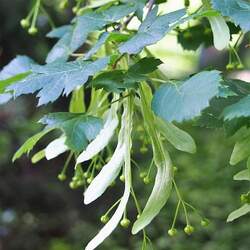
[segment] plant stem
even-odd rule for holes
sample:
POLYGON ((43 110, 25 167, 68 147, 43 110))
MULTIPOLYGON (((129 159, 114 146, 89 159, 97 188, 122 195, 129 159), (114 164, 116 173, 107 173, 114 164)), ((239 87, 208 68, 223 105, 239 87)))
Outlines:
POLYGON ((185 202, 182 197, 179 190, 177 185, 174 179, 173 178, 173 183, 178 197, 180 202, 182 203, 180 204, 182 204, 185 216, 187 225, 189 225, 189 220, 187 210, 185 204, 185 202))

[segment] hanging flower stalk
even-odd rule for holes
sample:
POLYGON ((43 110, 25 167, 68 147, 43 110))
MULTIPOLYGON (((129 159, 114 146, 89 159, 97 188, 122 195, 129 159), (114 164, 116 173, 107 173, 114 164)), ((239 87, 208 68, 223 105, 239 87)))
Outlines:
POLYGON ((141 106, 145 125, 147 132, 150 137, 152 145, 153 151, 153 156, 154 162, 157 168, 157 173, 154 186, 152 192, 142 213, 134 224, 132 229, 132 233, 135 234, 147 226, 157 215, 166 203, 169 197, 171 191, 173 174, 171 160, 168 153, 160 139, 159 134, 156 129, 154 116, 150 108, 151 98, 152 100, 152 94, 149 86, 145 82, 140 86, 139 90, 141 101, 141 106))
MULTIPOLYGON (((124 104, 124 110, 123 115, 121 121, 121 129, 119 135, 119 140, 117 148, 120 148, 116 150, 123 150, 119 153, 124 154, 124 168, 125 184, 125 188, 124 193, 121 199, 117 209, 112 217, 108 222, 94 238, 89 243, 86 248, 86 250, 93 250, 105 240, 112 232, 116 228, 120 221, 125 211, 127 203, 129 199, 131 186, 131 159, 130 153, 132 144, 131 139, 132 126, 133 106, 133 97, 129 97, 124 104)), ((89 187, 85 193, 85 200, 91 201, 97 198, 97 195, 93 192, 96 188, 98 195, 99 195, 105 191, 108 185, 110 185, 117 176, 120 170, 121 166, 121 162, 115 161, 111 159, 112 165, 107 164, 97 176, 89 187)), ((114 153, 115 155, 118 151, 114 153)))

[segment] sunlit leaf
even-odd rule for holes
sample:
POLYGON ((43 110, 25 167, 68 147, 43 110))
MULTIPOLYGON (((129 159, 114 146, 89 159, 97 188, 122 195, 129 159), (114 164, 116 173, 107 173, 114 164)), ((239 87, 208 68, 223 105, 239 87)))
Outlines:
POLYGON ((188 120, 200 115, 202 110, 209 106, 209 102, 212 98, 218 94, 219 89, 219 84, 221 79, 220 72, 215 70, 213 71, 207 71, 201 72, 193 76, 187 80, 177 85, 169 84, 165 84, 160 87, 156 92, 153 99, 152 104, 152 108, 156 114, 165 120, 169 122, 176 121, 180 122, 184 120, 188 120))
POLYGON ((39 97, 39 101, 38 105, 42 105, 47 103, 52 102, 59 98, 63 94, 67 95, 70 93, 76 88, 85 84, 89 78, 107 66, 109 61, 109 57, 99 59, 93 62, 91 61, 78 60, 71 62, 66 63, 62 62, 56 62, 42 66, 37 65, 32 67, 32 73, 27 78, 8 87, 7 90, 12 91, 16 97, 25 94, 33 93, 39 91, 37 96, 39 97))

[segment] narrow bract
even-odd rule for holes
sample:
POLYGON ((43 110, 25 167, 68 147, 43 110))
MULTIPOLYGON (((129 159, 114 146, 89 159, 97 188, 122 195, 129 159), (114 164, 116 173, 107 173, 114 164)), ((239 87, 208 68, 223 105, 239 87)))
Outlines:
POLYGON ((214 16, 208 17, 208 19, 210 23, 212 29, 213 35, 214 47, 218 50, 222 50, 226 48, 229 44, 230 38, 230 31, 223 17, 219 15, 220 16, 214 16))
POLYGON ((103 128, 97 136, 87 147, 79 156, 77 159, 77 164, 90 160, 92 158, 105 148, 107 146, 111 139, 114 134, 119 122, 116 112, 116 108, 112 107, 109 112, 108 116, 103 128))
POLYGON ((59 138, 58 138, 49 143, 45 149, 45 156, 47 160, 50 160, 67 151, 68 149, 68 148, 65 143, 66 139, 66 137, 64 136, 59 138))

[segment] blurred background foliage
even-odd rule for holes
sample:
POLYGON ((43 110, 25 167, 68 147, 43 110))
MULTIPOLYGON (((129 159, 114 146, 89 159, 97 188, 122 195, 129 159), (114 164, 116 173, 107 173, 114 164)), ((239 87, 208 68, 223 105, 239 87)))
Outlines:
MULTIPOLYGON (((43 161, 33 166, 28 159, 24 157, 13 165, 10 160, 14 152, 24 141, 27 137, 38 131, 39 126, 36 122, 43 114, 52 111, 67 110, 68 100, 63 98, 54 105, 35 109, 36 100, 32 97, 27 98, 19 98, 15 101, 0 107, 0 250, 75 250, 82 249, 102 225, 99 220, 100 217, 122 191, 122 183, 118 180, 116 185, 108 190, 102 199, 89 206, 84 206, 82 194, 83 190, 70 190, 67 182, 61 184, 56 178, 64 162, 63 157, 49 162, 43 161)), ((167 233, 172 221, 177 200, 174 194, 162 212, 147 229, 148 233, 154 244, 154 249, 161 250, 249 250, 250 243, 249 230, 250 217, 247 216, 230 224, 226 223, 227 215, 240 205, 239 195, 247 189, 246 184, 234 182, 231 176, 244 166, 230 167, 228 163, 232 149, 232 142, 226 138, 223 130, 212 130, 194 127, 188 123, 180 125, 195 138, 199 151, 194 155, 178 152, 168 145, 174 163, 178 168, 176 180, 183 195, 188 202, 192 204, 211 220, 211 224, 206 228, 201 228, 199 218, 190 211, 191 220, 196 232, 191 237, 182 233, 185 221, 182 213, 177 222, 179 232, 176 237, 170 238, 167 233)), ((38 22, 40 31, 38 36, 30 37, 19 25, 19 20, 25 16, 29 9, 29 1, 23 0, 0 0, 0 68, 6 64, 17 55, 27 54, 41 64, 53 42, 45 38, 45 33, 50 29, 47 16, 40 16, 38 22)), ((227 62, 227 54, 217 52, 211 48, 200 48, 194 51, 183 50, 177 43, 177 37, 170 35, 150 50, 160 57, 165 63, 162 69, 168 75, 180 78, 197 70, 209 66, 214 66, 223 70, 227 62)), ((120 250, 127 249, 140 249, 141 241, 141 236, 131 236, 129 230, 118 228, 100 248, 120 250)), ((73 17, 70 9, 63 12, 57 11, 58 1, 45 1, 50 15, 58 26, 66 23, 73 17)), ((153 184, 146 186, 139 177, 139 172, 135 166, 134 177, 135 189, 141 204, 145 204, 153 184)), ((134 159, 141 168, 147 167, 151 159, 151 152, 141 155, 138 149, 141 145, 139 138, 134 147, 134 159)), ((131 203, 129 211, 130 218, 134 219, 137 213, 131 203)), ((249 55, 244 54, 243 59, 246 65, 250 66, 249 55)), ((141 136, 139 132, 134 135, 135 140, 141 136)))

